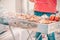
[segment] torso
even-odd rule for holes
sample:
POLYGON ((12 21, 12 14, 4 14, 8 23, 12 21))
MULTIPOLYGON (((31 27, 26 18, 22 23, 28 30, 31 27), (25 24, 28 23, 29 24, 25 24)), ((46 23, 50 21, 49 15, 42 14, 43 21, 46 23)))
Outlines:
POLYGON ((56 12, 56 8, 57 2, 56 4, 57 0, 35 0, 35 11, 46 12, 51 12, 55 13, 56 12))

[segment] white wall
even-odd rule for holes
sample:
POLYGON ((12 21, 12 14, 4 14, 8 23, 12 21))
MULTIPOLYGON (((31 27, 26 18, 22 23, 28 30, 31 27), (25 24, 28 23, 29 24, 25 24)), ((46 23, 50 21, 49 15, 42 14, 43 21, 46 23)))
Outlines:
POLYGON ((60 14, 60 0, 57 0, 57 9, 59 12, 60 14))
POLYGON ((21 1, 22 3, 22 11, 23 13, 27 13, 28 9, 26 8, 28 8, 27 4, 27 0, 23 0, 21 1))
POLYGON ((4 7, 5 8, 9 11, 15 12, 16 11, 15 8, 15 0, 1 0, 0 5, 1 3, 4 7))
POLYGON ((22 12, 24 13, 28 13, 33 14, 34 10, 33 12, 34 7, 34 3, 33 3, 28 0, 22 0, 22 12))
POLYGON ((15 1, 16 12, 20 12, 19 13, 21 12, 21 8, 22 4, 21 5, 22 1, 21 3, 22 0, 15 0, 16 2, 15 1))

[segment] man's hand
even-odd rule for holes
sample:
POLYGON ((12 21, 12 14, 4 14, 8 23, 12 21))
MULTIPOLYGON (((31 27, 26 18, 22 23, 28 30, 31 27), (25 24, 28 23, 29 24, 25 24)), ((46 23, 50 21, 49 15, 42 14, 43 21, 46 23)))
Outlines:
POLYGON ((34 2, 34 0, 29 0, 32 2, 34 2))
POLYGON ((45 34, 42 34, 42 38, 45 38, 45 34))

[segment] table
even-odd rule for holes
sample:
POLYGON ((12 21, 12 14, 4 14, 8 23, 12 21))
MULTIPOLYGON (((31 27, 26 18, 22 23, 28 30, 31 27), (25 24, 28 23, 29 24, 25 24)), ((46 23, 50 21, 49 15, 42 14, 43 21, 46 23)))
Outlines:
MULTIPOLYGON (((26 30, 29 35, 27 39, 28 40, 29 40, 30 37, 31 39, 32 40, 31 35, 32 33, 37 31, 36 25, 33 24, 33 25, 29 22, 21 20, 11 20, 9 23, 9 25, 11 32, 13 36, 14 37, 13 33, 11 29, 11 26, 18 27, 23 28, 21 29, 26 29, 26 30), (30 33, 29 30, 33 31, 30 33), (13 21, 13 22, 12 23, 12 21, 13 21), (33 26, 33 27, 32 28, 32 26, 33 26), (35 27, 34 28, 34 26, 35 26, 35 27)), ((13 39, 15 40, 15 38, 13 39)))

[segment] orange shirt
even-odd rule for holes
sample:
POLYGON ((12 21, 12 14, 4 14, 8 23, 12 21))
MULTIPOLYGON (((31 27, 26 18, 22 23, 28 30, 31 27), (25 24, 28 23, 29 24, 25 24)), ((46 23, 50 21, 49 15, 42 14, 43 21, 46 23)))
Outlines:
POLYGON ((56 11, 57 0, 35 0, 35 7, 34 5, 35 11, 45 12, 48 12, 55 13, 56 11))

